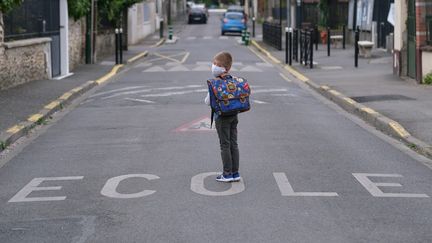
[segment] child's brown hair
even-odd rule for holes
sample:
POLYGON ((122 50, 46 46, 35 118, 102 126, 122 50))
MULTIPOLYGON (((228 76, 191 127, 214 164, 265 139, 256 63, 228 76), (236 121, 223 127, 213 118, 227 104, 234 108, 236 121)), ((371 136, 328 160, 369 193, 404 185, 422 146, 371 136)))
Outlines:
POLYGON ((223 51, 218 53, 214 56, 214 60, 217 60, 220 64, 221 65, 227 70, 229 70, 231 68, 232 64, 232 57, 230 53, 228 52, 223 51))

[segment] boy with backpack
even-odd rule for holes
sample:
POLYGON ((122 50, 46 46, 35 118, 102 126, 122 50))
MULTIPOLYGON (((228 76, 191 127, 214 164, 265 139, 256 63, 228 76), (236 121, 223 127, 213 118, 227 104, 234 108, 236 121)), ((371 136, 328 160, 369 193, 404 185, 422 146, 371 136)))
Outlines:
POLYGON ((212 73, 215 78, 207 81, 209 91, 205 99, 205 103, 211 106, 212 113, 211 116, 211 124, 215 117, 216 128, 220 143, 221 154, 223 166, 223 173, 216 178, 217 181, 224 182, 232 182, 241 180, 239 172, 239 151, 237 141, 237 135, 238 113, 250 110, 249 98, 250 92, 249 85, 245 79, 233 76, 229 74, 230 69, 232 65, 232 57, 230 53, 226 52, 220 52, 213 57, 212 69, 212 73))

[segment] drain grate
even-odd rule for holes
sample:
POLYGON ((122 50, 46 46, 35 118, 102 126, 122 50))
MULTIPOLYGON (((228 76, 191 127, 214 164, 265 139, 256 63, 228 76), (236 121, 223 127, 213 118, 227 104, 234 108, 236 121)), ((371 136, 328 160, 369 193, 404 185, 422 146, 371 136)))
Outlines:
POLYGON ((388 95, 377 95, 363 96, 349 97, 359 103, 373 102, 386 101, 408 100, 416 100, 413 98, 407 97, 407 96, 390 94, 388 95))

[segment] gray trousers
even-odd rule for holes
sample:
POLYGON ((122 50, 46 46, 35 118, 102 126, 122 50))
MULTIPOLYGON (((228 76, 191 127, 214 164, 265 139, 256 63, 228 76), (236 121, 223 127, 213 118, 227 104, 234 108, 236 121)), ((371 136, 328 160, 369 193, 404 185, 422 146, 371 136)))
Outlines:
POLYGON ((235 116, 223 117, 218 117, 215 122, 216 122, 216 127, 220 143, 221 154, 223 165, 223 174, 230 174, 238 172, 239 168, 239 151, 237 141, 237 130, 238 118, 236 114, 235 116))

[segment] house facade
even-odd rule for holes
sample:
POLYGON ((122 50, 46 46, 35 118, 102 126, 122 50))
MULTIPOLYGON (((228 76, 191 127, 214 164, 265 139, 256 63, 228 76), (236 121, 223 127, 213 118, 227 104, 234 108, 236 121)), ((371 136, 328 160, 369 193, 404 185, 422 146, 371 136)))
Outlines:
POLYGON ((399 1, 395 1, 394 11, 395 27, 394 39, 393 68, 396 75, 409 77, 421 83, 425 75, 432 72, 432 1, 428 0, 401 0, 399 1))

